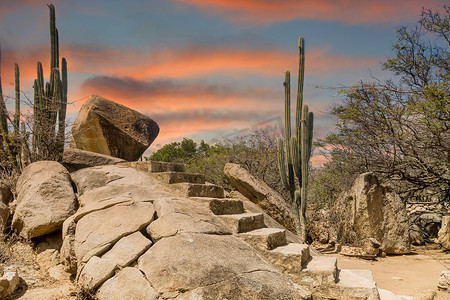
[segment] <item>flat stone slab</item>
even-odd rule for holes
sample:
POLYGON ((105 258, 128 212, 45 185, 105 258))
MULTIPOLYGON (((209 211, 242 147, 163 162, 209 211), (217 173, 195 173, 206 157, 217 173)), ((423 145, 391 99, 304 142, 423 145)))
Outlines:
POLYGON ((107 280, 98 290, 96 295, 98 300, 122 300, 126 299, 149 300, 154 300, 158 299, 158 293, 154 290, 141 272, 137 268, 127 267, 118 272, 114 277, 107 280))
POLYGON ((184 164, 180 163, 167 162, 153 161, 140 161, 136 162, 131 162, 130 165, 132 167, 143 171, 152 173, 163 172, 168 172, 172 171, 177 172, 185 172, 185 168, 184 164))
POLYGON ((184 182, 189 183, 204 184, 205 182, 205 176, 202 174, 187 173, 181 172, 158 172, 151 175, 155 178, 166 184, 182 183, 184 182))
POLYGON ((241 233, 261 228, 265 227, 264 221, 264 217, 262 213, 241 213, 243 214, 225 215, 221 215, 222 220, 227 224, 234 233, 241 233))
POLYGON ((78 221, 76 226, 74 246, 78 264, 88 261, 92 256, 102 254, 121 238, 144 228, 154 219, 154 209, 152 204, 148 202, 142 202, 129 205, 120 204, 109 208, 87 214, 78 221))
POLYGON ((199 197, 220 198, 224 198, 224 191, 222 187, 216 185, 208 184, 181 183, 177 183, 171 185, 176 192, 182 196, 187 197, 199 197))
POLYGON ((193 233, 216 234, 222 235, 227 234, 232 234, 231 230, 227 228, 221 219, 213 214, 206 206, 192 200, 184 198, 173 198, 172 200, 168 199, 161 199, 154 202, 154 206, 159 217, 147 227, 147 233, 156 241, 160 240, 161 238, 183 233, 193 233))
POLYGON ((261 228, 255 230, 249 231, 241 234, 240 236, 254 247, 259 247, 270 250, 282 245, 286 244, 286 230, 277 228, 261 228))
POLYGON ((140 232, 136 232, 122 238, 107 252, 101 258, 113 261, 119 266, 122 267, 126 267, 134 261, 152 245, 152 241, 147 238, 140 232))
POLYGON ((335 299, 361 299, 376 300, 380 299, 380 295, 373 278, 372 272, 370 270, 352 269, 342 269, 338 271, 337 284, 323 284, 315 288, 313 292, 313 297, 320 298, 322 297, 327 298, 332 297, 335 299))
POLYGON ((296 283, 303 284, 313 286, 317 286, 325 284, 333 284, 336 282, 337 266, 337 260, 335 257, 317 256, 311 256, 309 261, 306 262, 303 267, 303 270, 297 274, 297 278, 296 283))
POLYGON ((103 259, 96 256, 92 256, 89 260, 84 267, 80 273, 77 279, 79 285, 84 289, 91 291, 95 290, 98 286, 108 279, 113 276, 117 266, 114 261, 103 259))
POLYGON ((244 209, 242 200, 235 199, 219 198, 192 197, 190 198, 196 201, 203 202, 208 204, 209 208, 213 213, 217 215, 232 214, 237 214, 244 213, 244 209))

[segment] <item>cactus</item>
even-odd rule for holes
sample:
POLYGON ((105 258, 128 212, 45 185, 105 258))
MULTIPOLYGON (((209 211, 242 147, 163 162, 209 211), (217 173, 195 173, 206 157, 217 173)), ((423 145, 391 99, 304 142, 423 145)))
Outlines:
POLYGON ((20 114, 20 83, 19 78, 20 74, 19 71, 19 67, 17 63, 15 63, 15 104, 14 125, 14 134, 18 135, 19 134, 20 114))
POLYGON ((308 175, 308 166, 310 158, 312 146, 313 124, 314 117, 312 112, 309 112, 307 104, 303 104, 304 63, 304 40, 301 36, 299 39, 299 68, 297 98, 295 132, 295 136, 291 137, 290 104, 290 72, 286 71, 284 84, 285 90, 285 139, 280 138, 278 141, 278 162, 281 179, 284 186, 290 193, 293 211, 298 225, 297 231, 305 242, 306 238, 306 208, 308 175), (297 177, 298 188, 295 187, 295 177, 297 177))
MULTIPOLYGON (((37 77, 34 82, 34 101, 33 106, 34 120, 31 143, 31 150, 28 144, 29 135, 26 131, 25 124, 20 122, 20 89, 19 66, 15 63, 15 110, 13 120, 9 119, 8 114, 3 96, 1 82, 1 72, 0 75, 0 153, 4 153, 2 158, 8 162, 8 166, 2 162, 2 167, 10 169, 14 168, 16 171, 20 172, 23 166, 33 161, 44 160, 62 160, 65 134, 65 123, 67 104, 67 61, 63 58, 61 64, 61 72, 59 69, 59 45, 58 32, 55 23, 55 9, 53 5, 49 5, 50 18, 51 55, 50 74, 50 78, 49 82, 44 83, 43 68, 40 62, 37 63, 37 77), (8 119, 13 129, 12 134, 8 130, 8 119)), ((1 68, 1 48, 0 50, 0 70, 1 68)))
POLYGON ((67 105, 67 61, 62 57, 61 73, 59 69, 59 42, 58 31, 55 24, 55 10, 53 5, 49 5, 50 15, 51 58, 50 69, 50 81, 44 84, 42 64, 38 61, 37 68, 37 77, 34 83, 34 122, 33 129, 32 154, 33 160, 47 159, 61 161, 63 152, 65 133, 65 121, 67 105))

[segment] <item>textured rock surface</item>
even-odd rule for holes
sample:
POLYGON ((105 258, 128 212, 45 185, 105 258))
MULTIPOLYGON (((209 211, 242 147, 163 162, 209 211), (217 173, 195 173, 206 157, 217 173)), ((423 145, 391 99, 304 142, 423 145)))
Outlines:
POLYGON ((442 217, 442 223, 441 228, 438 233, 438 240, 442 247, 448 250, 450 250, 450 216, 446 216, 442 217))
POLYGON ((120 267, 125 267, 134 261, 150 247, 152 243, 149 239, 144 236, 139 232, 135 232, 131 234, 120 239, 106 254, 102 256, 102 259, 106 259, 112 261, 120 267))
POLYGON ((97 288, 101 284, 108 279, 113 276, 117 266, 114 261, 103 259, 96 256, 93 256, 87 263, 82 270, 80 274, 77 279, 78 283, 82 288, 86 290, 91 291, 97 288))
POLYGON ((79 264, 88 261, 91 257, 102 253, 121 238, 144 228, 153 220, 154 214, 153 206, 151 203, 144 202, 128 205, 118 204, 118 205, 88 214, 81 218, 76 225, 74 247, 77 259, 79 264))
POLYGON ((253 202, 257 204, 273 218, 279 223, 291 231, 296 232, 295 220, 291 209, 283 198, 265 183, 257 179, 253 176, 244 168, 237 164, 227 163, 224 168, 224 172, 229 182, 243 195, 253 202))
POLYGON ((340 197, 337 201, 335 209, 337 215, 340 215, 341 219, 348 219, 350 224, 342 224, 342 226, 350 227, 354 229, 357 239, 374 238, 381 243, 380 249, 387 254, 401 254, 410 252, 409 221, 406 211, 405 205, 397 194, 396 194, 388 187, 379 184, 377 178, 371 173, 364 173, 356 179, 351 189, 340 197))
POLYGON ((159 132, 159 128, 158 124, 148 117, 138 112, 119 104, 98 96, 92 96, 82 107, 76 120, 72 128, 72 139, 71 144, 76 148, 88 151, 95 152, 120 158, 130 161, 138 159, 156 138, 159 132))
POLYGON ((0 277, 0 299, 3 299, 7 297, 15 292, 19 285, 20 281, 19 275, 17 269, 13 268, 7 268, 1 273, 3 273, 0 277))
POLYGON ((66 167, 70 173, 80 169, 96 166, 107 165, 113 165, 118 163, 125 162, 125 160, 111 156, 84 150, 72 148, 66 148, 64 149, 62 165, 66 167))
POLYGON ((204 204, 203 206, 196 202, 191 200, 180 198, 173 198, 171 199, 160 199, 155 201, 154 205, 158 215, 158 219, 150 224, 147 229, 148 234, 155 240, 157 241, 164 237, 168 237, 180 233, 194 233, 217 234, 231 234, 231 232, 223 223, 220 218, 212 214, 210 210, 204 204))
POLYGON ((51 161, 39 161, 31 164, 25 168, 18 181, 16 188, 18 193, 16 210, 12 222, 12 227, 22 236, 26 238, 32 238, 54 232, 60 230, 64 221, 76 211, 77 207, 77 203, 71 180, 69 173, 61 164, 51 161))
POLYGON ((450 270, 445 270, 441 273, 438 284, 438 288, 449 291, 450 293, 450 270))
POLYGON ((257 255, 251 247, 236 237, 227 235, 223 236, 199 234, 180 234, 173 237, 164 238, 159 241, 139 258, 138 266, 158 293, 164 293, 178 291, 188 291, 181 299, 222 299, 226 297, 230 299, 302 299, 299 292, 292 283, 257 255))
POLYGON ((106 281, 101 287, 96 295, 99 300, 122 300, 126 299, 145 300, 154 300, 158 299, 158 295, 156 292, 138 269, 130 267, 126 267, 119 272, 112 278, 106 281))

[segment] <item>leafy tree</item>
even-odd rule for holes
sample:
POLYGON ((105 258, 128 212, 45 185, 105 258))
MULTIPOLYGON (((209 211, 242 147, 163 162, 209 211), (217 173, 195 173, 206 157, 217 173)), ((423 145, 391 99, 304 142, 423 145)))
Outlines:
POLYGON ((450 8, 445 6, 442 12, 423 11, 417 26, 413 28, 402 27, 397 32, 397 41, 393 46, 394 57, 384 63, 385 69, 393 71, 396 76, 393 80, 382 82, 361 83, 341 91, 343 102, 332 109, 331 113, 337 118, 336 131, 322 141, 334 147, 332 159, 338 159, 339 165, 335 162, 325 165, 324 172, 336 170, 340 164, 347 164, 347 170, 356 172, 367 171, 374 171, 384 179, 394 183, 400 192, 406 197, 426 191, 434 191, 442 200, 448 200, 450 195, 450 99, 449 86, 450 8))
POLYGON ((206 181, 223 186, 229 190, 233 188, 228 184, 223 171, 225 164, 229 162, 237 163, 248 169, 251 174, 264 181, 270 186, 278 191, 282 190, 277 164, 276 134, 272 132, 263 130, 257 130, 246 136, 240 136, 228 141, 210 145, 202 140, 199 145, 189 138, 184 138, 182 142, 174 142, 165 145, 146 159, 173 162, 181 162, 186 164, 186 171, 191 172, 205 174, 206 181))

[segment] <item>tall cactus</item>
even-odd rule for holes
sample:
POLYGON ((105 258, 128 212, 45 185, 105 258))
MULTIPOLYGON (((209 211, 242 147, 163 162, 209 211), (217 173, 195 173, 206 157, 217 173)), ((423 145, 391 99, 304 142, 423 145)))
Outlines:
MULTIPOLYGON (((2 168, 16 169, 19 173, 23 166, 32 161, 45 160, 61 160, 64 146, 65 130, 65 123, 67 103, 67 61, 63 58, 61 64, 61 72, 59 69, 59 44, 58 31, 55 24, 55 9, 53 5, 49 5, 50 17, 51 54, 50 75, 50 81, 44 84, 43 68, 40 62, 37 63, 37 77, 34 82, 34 102, 33 106, 34 120, 31 143, 31 152, 28 143, 29 133, 27 133, 24 123, 20 121, 20 89, 19 66, 15 63, 15 109, 13 120, 9 118, 2 92, 1 79, 1 71, 0 74, 0 154, 3 154, 0 159, 5 160, 5 164, 2 160, 2 168), (8 119, 14 132, 8 132, 8 119)), ((1 70, 1 48, 0 50, 0 72, 1 70)))
POLYGON ((298 224, 298 232, 304 241, 306 240, 306 203, 307 199, 308 167, 312 147, 313 125, 314 118, 313 113, 308 111, 308 105, 303 103, 304 65, 305 56, 304 53, 304 37, 299 37, 299 67, 297 97, 295 131, 295 135, 291 137, 291 125, 290 116, 291 112, 290 97, 290 72, 286 71, 284 84, 285 90, 285 139, 280 138, 278 141, 278 162, 281 179, 285 187, 290 193, 294 215, 298 224), (295 177, 297 177, 297 189, 295 186, 295 177))
POLYGON ((32 153, 34 160, 46 159, 55 160, 61 160, 64 146, 65 130, 65 122, 67 103, 67 61, 62 57, 61 72, 59 69, 59 42, 58 31, 55 23, 55 9, 53 5, 49 5, 50 15, 50 32, 51 48, 50 81, 44 84, 42 63, 38 62, 37 67, 37 77, 34 83, 34 121, 33 130, 32 153))

